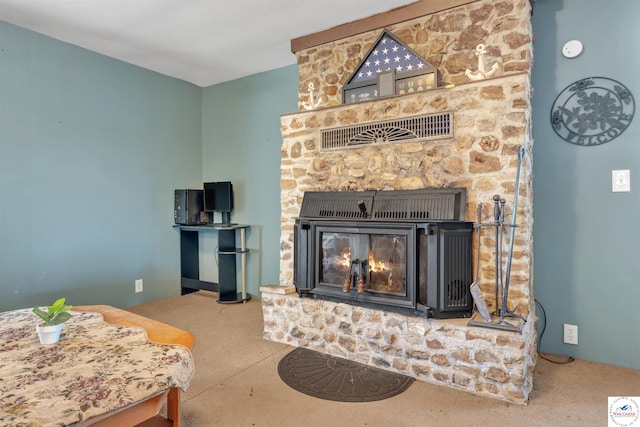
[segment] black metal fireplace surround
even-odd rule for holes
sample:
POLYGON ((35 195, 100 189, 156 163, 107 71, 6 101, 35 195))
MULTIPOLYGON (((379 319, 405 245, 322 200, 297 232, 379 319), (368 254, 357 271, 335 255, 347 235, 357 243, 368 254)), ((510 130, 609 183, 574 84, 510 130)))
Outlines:
POLYGON ((473 223, 464 221, 466 188, 382 191, 332 192, 305 192, 299 217, 295 223, 294 246, 294 284, 299 295, 435 318, 470 317, 473 303, 469 288, 472 282, 472 241, 473 223))

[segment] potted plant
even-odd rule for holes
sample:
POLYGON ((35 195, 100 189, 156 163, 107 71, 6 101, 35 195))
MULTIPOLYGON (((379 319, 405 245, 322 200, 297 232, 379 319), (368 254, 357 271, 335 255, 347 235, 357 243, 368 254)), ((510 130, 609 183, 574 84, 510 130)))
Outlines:
POLYGON ((65 298, 59 298, 53 305, 46 307, 46 311, 34 305, 33 312, 39 316, 44 322, 36 327, 41 344, 52 344, 59 341, 62 327, 64 322, 70 319, 71 315, 68 311, 74 307, 65 304, 65 298))

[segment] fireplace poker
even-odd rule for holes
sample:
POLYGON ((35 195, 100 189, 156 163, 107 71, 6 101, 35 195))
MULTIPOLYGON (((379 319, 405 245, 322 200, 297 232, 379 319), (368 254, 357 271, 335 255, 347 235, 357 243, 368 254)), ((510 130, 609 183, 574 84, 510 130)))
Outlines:
POLYGON ((495 314, 498 315, 500 311, 499 306, 500 274, 499 276, 500 267, 499 263, 500 257, 500 247, 499 243, 500 239, 500 219, 501 215, 500 210, 500 199, 501 199, 499 195, 493 195, 494 207, 494 216, 495 238, 495 314))
MULTIPOLYGON (((502 198, 500 200, 500 212, 499 227, 500 231, 499 236, 499 251, 496 253, 499 258, 499 275, 500 291, 504 297, 504 283, 503 266, 504 252, 503 248, 504 238, 504 231, 505 211, 506 199, 502 198)), ((502 312, 504 307, 500 307, 498 313, 500 313, 501 319, 502 321, 502 312)), ((499 302, 496 300, 496 306, 499 307, 499 302)))
POLYGON ((518 151, 518 163, 517 167, 515 188, 512 217, 512 223, 510 229, 509 250, 508 248, 507 262, 503 294, 502 309, 508 316, 521 318, 523 321, 527 321, 521 316, 514 313, 516 312, 508 310, 508 297, 513 251, 516 223, 516 217, 518 204, 518 200, 522 162, 525 152, 524 146, 521 146, 518 151))

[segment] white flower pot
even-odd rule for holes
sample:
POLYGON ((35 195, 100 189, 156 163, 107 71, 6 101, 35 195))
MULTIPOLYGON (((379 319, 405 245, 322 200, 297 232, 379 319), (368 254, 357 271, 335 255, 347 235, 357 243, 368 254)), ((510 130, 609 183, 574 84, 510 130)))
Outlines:
POLYGON ((59 341, 61 332, 63 325, 62 323, 50 326, 44 325, 40 325, 36 326, 36 330, 38 333, 41 344, 51 344, 55 343, 59 341))

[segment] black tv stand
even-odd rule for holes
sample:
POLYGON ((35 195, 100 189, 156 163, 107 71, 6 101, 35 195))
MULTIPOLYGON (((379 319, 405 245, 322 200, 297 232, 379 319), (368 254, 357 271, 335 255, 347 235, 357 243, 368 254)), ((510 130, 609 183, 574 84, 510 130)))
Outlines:
POLYGON ((237 224, 209 224, 205 225, 176 225, 180 232, 181 280, 181 296, 199 290, 207 290, 219 293, 218 303, 238 303, 245 302, 251 299, 251 295, 246 292, 246 255, 249 251, 246 247, 246 230, 250 226, 237 224), (199 233, 203 231, 211 231, 216 230, 218 234, 218 259, 219 283, 204 281, 199 279, 199 233), (237 291, 237 270, 236 265, 237 255, 240 255, 241 263, 241 292, 237 291), (236 234, 238 230, 240 235, 240 247, 236 247, 236 234))

